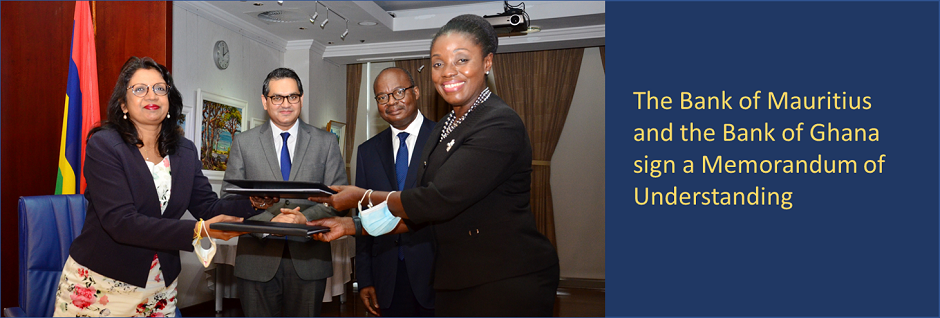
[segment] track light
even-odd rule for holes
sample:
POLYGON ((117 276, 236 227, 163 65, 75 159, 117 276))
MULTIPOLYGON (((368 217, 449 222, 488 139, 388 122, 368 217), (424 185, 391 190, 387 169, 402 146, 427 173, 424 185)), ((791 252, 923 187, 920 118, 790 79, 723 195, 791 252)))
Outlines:
POLYGON ((281 6, 282 6, 284 1, 277 1, 278 5, 281 6))
POLYGON ((329 23, 330 12, 331 12, 340 18, 344 20, 345 26, 344 32, 340 35, 340 39, 344 41, 349 33, 348 23, 348 19, 338 13, 319 1, 315 1, 315 14, 311 15, 309 20, 312 24, 316 24, 316 20, 319 15, 319 6, 323 6, 327 10, 325 19, 319 25, 321 29, 325 29, 325 26, 329 23))
POLYGON ((318 16, 318 8, 320 8, 316 5, 320 2, 316 2, 315 5, 315 11, 314 15, 311 16, 309 20, 311 22, 309 23, 315 24, 315 21, 318 16))

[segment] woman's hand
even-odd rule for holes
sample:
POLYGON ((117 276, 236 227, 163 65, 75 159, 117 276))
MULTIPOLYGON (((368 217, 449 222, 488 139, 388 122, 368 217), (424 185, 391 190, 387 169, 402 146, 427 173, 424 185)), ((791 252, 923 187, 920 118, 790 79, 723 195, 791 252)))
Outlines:
MULTIPOLYGON (((210 229, 210 225, 214 223, 221 222, 242 222, 244 218, 225 215, 218 215, 208 220, 205 220, 204 223, 205 229, 200 228, 201 234, 204 237, 209 237, 221 239, 226 241, 233 238, 249 232, 242 232, 226 231, 216 230, 210 229)), ((197 221, 197 227, 199 224, 197 221)))
POLYGON ((281 213, 274 217, 271 222, 291 223, 298 224, 305 224, 307 221, 306 216, 300 212, 300 208, 299 206, 294 209, 281 208, 280 211, 281 213))
POLYGON ((266 209, 271 207, 274 203, 279 202, 279 197, 263 197, 251 196, 249 198, 253 207, 260 210, 266 209))
POLYGON ((307 225, 316 226, 323 226, 331 228, 329 232, 312 234, 311 237, 314 239, 325 242, 329 242, 340 238, 347 235, 355 235, 355 227, 351 217, 333 217, 331 218, 327 218, 306 222, 307 225))
POLYGON ((341 211, 357 207, 365 192, 364 189, 353 186, 334 185, 329 187, 338 193, 328 197, 315 196, 307 198, 312 201, 320 203, 325 203, 330 206, 339 211, 341 211))

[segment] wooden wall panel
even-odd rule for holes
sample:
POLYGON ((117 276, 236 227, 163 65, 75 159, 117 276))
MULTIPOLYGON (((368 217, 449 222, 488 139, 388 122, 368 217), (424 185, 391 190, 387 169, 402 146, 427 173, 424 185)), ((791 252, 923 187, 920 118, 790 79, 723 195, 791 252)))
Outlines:
POLYGON ((16 306, 18 299, 18 252, 17 201, 20 196, 54 194, 58 151, 64 106, 74 2, 5 2, 0 2, 2 15, 2 46, 0 50, 2 70, 2 93, 0 104, 0 137, 2 141, 2 155, 0 172, 2 193, 0 201, 0 229, 2 268, 0 272, 2 307, 16 306), (44 15, 46 19, 34 19, 44 15))
POLYGON ((171 67, 168 63, 171 54, 172 22, 172 2, 144 1, 96 1, 96 23, 97 27, 96 42, 101 112, 101 119, 106 118, 106 106, 116 82, 123 63, 131 56, 143 57, 149 56, 159 63, 171 67))
MULTIPOLYGON (((58 152, 65 98, 65 90, 75 1, 28 1, 1 1, 0 18, 3 42, 0 53, 2 92, 0 96, 0 137, 2 141, 0 164, 0 247, 0 307, 18 306, 18 252, 17 199, 22 196, 54 194, 58 152)), ((121 2, 95 1, 97 25, 96 44, 102 119, 106 118, 106 106, 121 66, 130 55, 153 57, 156 61, 169 66, 172 40, 172 2, 121 2)))

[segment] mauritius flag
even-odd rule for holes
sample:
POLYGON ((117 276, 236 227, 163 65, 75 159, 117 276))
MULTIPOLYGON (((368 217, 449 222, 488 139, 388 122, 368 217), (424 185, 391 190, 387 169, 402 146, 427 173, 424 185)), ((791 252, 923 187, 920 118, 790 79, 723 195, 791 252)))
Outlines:
POLYGON ((76 1, 67 86, 65 100, 65 108, 60 146, 60 150, 55 194, 72 194, 83 193, 85 188, 85 180, 81 172, 84 161, 87 132, 100 121, 97 69, 94 30, 88 1, 76 1))

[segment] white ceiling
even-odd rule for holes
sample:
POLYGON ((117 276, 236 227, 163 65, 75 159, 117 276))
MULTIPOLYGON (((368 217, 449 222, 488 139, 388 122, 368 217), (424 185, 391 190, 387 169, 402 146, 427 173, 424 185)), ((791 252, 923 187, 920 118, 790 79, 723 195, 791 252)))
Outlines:
MULTIPOLYGON (((461 14, 493 15, 504 12, 502 1, 320 1, 284 1, 282 5, 275 1, 175 1, 176 5, 279 50, 306 48, 321 52, 324 58, 338 64, 358 63, 373 61, 416 58, 427 54, 432 35, 450 19, 461 14), (264 12, 285 22, 263 21, 257 17, 264 12), (349 34, 343 41, 340 36, 348 28, 343 19, 348 19, 349 34), (309 17, 318 11, 315 25, 309 22, 309 17), (328 16, 329 21, 323 29, 319 26, 328 16), (361 25, 370 22, 375 25, 361 25)), ((604 45, 605 32, 605 6, 603 1, 526 1, 524 6, 533 26, 541 27, 541 32, 526 35, 500 38, 500 52, 512 52, 586 46, 604 45)), ((518 1, 511 1, 510 5, 519 5, 518 1)))

